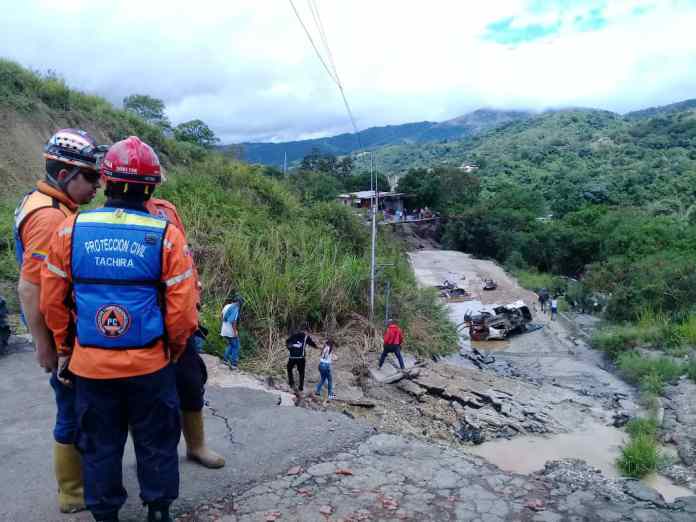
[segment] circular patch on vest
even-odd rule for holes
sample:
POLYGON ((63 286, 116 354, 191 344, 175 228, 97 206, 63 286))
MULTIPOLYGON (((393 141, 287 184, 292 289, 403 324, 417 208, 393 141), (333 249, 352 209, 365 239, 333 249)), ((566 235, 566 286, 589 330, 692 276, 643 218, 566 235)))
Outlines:
POLYGON ((131 319, 127 310, 119 305, 110 304, 102 307, 97 311, 96 318, 96 325, 101 334, 109 338, 118 338, 125 334, 128 330, 131 324, 131 319))

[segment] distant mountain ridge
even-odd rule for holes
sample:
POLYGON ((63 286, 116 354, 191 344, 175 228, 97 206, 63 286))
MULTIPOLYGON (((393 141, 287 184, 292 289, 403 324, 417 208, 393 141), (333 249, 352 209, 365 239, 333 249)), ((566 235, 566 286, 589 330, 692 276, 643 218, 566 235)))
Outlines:
POLYGON ((692 110, 696 109, 696 99, 690 99, 662 106, 652 107, 645 109, 630 112, 625 114, 625 118, 632 119, 651 118, 657 116, 692 110))
MULTIPOLYGON (((278 143, 241 143, 242 159, 248 162, 277 166, 282 166, 286 153, 288 164, 301 159, 314 148, 319 148, 322 152, 337 155, 346 155, 359 150, 372 149, 392 145, 422 144, 451 139, 462 139, 514 121, 524 120, 533 116, 532 111, 511 111, 488 109, 480 109, 465 115, 442 122, 434 122, 426 121, 369 128, 359 133, 359 141, 354 134, 346 133, 331 137, 278 143)), ((222 151, 239 149, 239 145, 220 146, 222 151)))

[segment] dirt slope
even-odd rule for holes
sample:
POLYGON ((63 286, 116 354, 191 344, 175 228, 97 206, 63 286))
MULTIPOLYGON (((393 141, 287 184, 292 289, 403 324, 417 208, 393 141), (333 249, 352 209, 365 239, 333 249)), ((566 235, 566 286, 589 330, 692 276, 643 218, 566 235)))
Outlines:
POLYGON ((60 113, 42 107, 30 113, 21 113, 9 108, 0 107, 0 196, 13 195, 25 190, 33 185, 34 181, 42 177, 44 172, 44 163, 42 152, 44 144, 57 129, 68 127, 79 127, 91 133, 100 143, 109 143, 110 139, 106 131, 95 122, 86 120, 75 113, 60 113))

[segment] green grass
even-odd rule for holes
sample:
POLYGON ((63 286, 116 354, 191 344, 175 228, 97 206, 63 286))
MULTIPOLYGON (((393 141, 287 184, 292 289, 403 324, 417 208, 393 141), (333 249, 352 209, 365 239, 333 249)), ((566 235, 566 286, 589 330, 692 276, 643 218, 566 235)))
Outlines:
POLYGON ((696 360, 695 358, 691 358, 687 364, 685 366, 686 375, 694 382, 696 382, 696 360))
POLYGON ((592 344, 595 348, 605 351, 613 358, 617 358, 621 353, 629 351, 636 347, 641 347, 660 350, 673 356, 680 357, 688 354, 696 344, 696 316, 691 314, 680 320, 676 320, 660 312, 647 309, 642 309, 638 314, 634 322, 619 323, 607 325, 593 333, 592 344))
POLYGON ((641 331, 634 325, 627 324, 623 325, 613 325, 602 328, 595 331, 592 336, 592 346, 606 352, 611 358, 615 358, 625 351, 638 346, 642 343, 641 331))
POLYGON ((622 449, 621 454, 616 463, 618 467, 624 475, 631 477, 640 478, 656 470, 662 458, 655 438, 649 434, 642 433, 632 438, 622 449))
POLYGON ((537 292, 544 287, 551 293, 561 293, 565 287, 565 284, 562 278, 551 274, 527 270, 514 270, 513 274, 517 279, 520 285, 525 288, 537 292))
POLYGON ((639 354, 632 352, 621 353, 617 359, 617 365, 625 379, 630 382, 650 387, 655 387, 658 380, 662 383, 673 382, 685 372, 685 365, 670 358, 666 357, 653 357, 655 358, 641 357, 639 354))
POLYGON ((631 437, 637 437, 641 435, 646 435, 654 437, 657 435, 658 428, 657 421, 652 418, 636 418, 629 421, 629 422, 626 426, 626 430, 631 437))
POLYGON ((691 314, 682 322, 676 326, 676 333, 683 343, 692 347, 696 347, 696 314, 691 314))

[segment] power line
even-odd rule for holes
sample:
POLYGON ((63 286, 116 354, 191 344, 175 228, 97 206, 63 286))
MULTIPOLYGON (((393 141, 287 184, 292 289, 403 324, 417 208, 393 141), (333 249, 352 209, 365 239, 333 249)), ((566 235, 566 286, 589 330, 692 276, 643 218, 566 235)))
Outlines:
POLYGON ((307 0, 311 12, 323 43, 325 52, 326 52, 328 59, 334 73, 334 77, 338 80, 338 83, 342 85, 329 44, 324 29, 318 7, 315 0, 307 0))
POLYGON ((308 5, 328 57, 331 64, 332 68, 328 66, 301 17, 293 1, 289 0, 295 14, 311 44, 316 54, 327 73, 338 88, 358 143, 358 149, 362 149, 361 141, 358 128, 352 111, 336 68, 320 16, 318 6, 310 0, 308 0, 308 5))
POLYGON ((324 68, 334 82, 338 84, 331 71, 325 62, 320 52, 315 44, 313 39, 310 33, 304 23, 299 13, 294 4, 293 0, 289 0, 297 18, 305 32, 316 54, 324 68))

